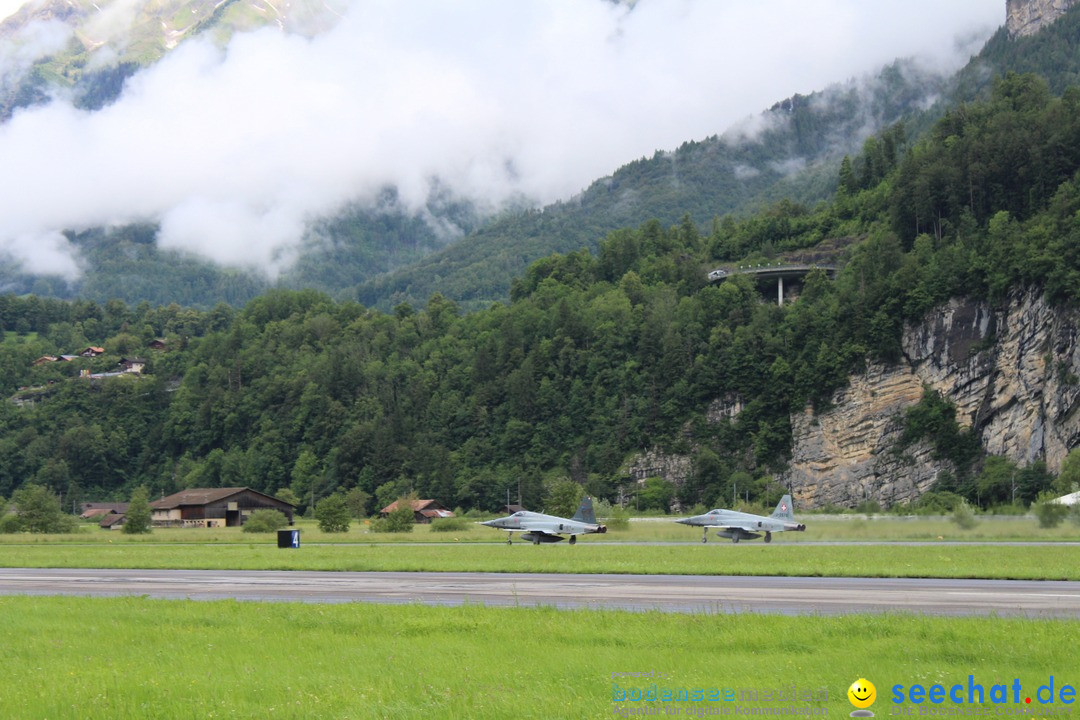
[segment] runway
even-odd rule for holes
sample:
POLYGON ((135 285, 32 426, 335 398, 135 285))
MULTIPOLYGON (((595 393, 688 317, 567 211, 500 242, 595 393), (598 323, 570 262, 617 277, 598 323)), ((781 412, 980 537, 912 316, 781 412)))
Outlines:
POLYGON ((859 612, 907 612, 931 615, 985 615, 1080 618, 1080 582, 923 579, 893 579, 719 576, 459 573, 421 572, 345 572, 70 569, 0 568, 0 595, 146 596, 155 598, 232 599, 255 601, 418 603, 436 605, 483 604, 493 606, 539 606, 719 613, 841 614, 859 612))

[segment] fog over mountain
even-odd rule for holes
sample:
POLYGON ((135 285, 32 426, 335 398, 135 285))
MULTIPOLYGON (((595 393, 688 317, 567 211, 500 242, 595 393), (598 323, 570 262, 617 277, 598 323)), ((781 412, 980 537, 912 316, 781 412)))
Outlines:
MULTIPOLYGON (((1002 0, 885 0, 764 0, 752 3, 708 0, 640 0, 632 7, 603 0, 473 0, 469 2, 354 0, 330 30, 309 38, 270 27, 234 36, 225 48, 196 36, 129 79, 117 101, 97 111, 80 110, 61 95, 46 104, 18 110, 0 131, 0 248, 32 272, 78 276, 78 258, 62 231, 146 221, 160 224, 159 245, 189 251, 222 263, 275 273, 289 264, 308 224, 353 202, 375 202, 389 185, 405 208, 421 212, 435 184, 492 210, 511 200, 539 205, 569 196, 628 160, 723 131, 782 98, 872 71, 899 56, 918 56, 926 66, 946 72, 958 68, 1005 19, 1002 0)), ((53 52, 66 37, 56 23, 34 23, 0 46, 0 78, 16 77, 36 55, 53 52)))

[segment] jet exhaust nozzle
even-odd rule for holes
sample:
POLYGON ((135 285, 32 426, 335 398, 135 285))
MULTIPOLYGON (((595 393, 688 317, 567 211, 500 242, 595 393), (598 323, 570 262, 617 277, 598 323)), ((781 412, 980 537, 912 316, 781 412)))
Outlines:
POLYGON ((599 525, 597 530, 597 534, 598 533, 602 534, 607 532, 607 526, 605 525, 599 525))

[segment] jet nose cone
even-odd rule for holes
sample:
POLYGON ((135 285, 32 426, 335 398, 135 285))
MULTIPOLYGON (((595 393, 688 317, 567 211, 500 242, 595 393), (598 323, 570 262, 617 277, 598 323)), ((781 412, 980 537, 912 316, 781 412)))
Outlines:
POLYGON ((498 527, 497 522, 496 520, 490 520, 488 521, 481 521, 479 524, 490 527, 498 527))
POLYGON ((676 520, 677 523, 684 524, 691 524, 691 522, 692 518, 679 518, 681 519, 676 520))

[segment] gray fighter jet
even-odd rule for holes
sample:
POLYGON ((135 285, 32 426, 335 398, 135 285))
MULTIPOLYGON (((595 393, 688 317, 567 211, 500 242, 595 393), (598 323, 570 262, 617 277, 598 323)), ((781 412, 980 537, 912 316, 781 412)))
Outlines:
POLYGON ((522 539, 530 541, 534 544, 559 542, 563 540, 562 534, 567 534, 571 545, 576 544, 577 534, 606 533, 607 527, 596 522, 591 498, 585 497, 582 501, 577 513, 570 519, 522 510, 509 516, 482 522, 481 524, 509 532, 507 544, 512 542, 513 532, 522 532, 522 539))
POLYGON ((705 514, 677 520, 678 523, 703 527, 702 543, 707 542, 707 534, 710 527, 720 528, 717 532, 718 536, 731 539, 733 543, 738 543, 740 539, 755 539, 761 537, 763 532, 765 544, 771 542, 773 532, 792 531, 805 531, 805 525, 794 522, 791 495, 784 495, 774 511, 769 517, 723 509, 715 509, 705 514))

